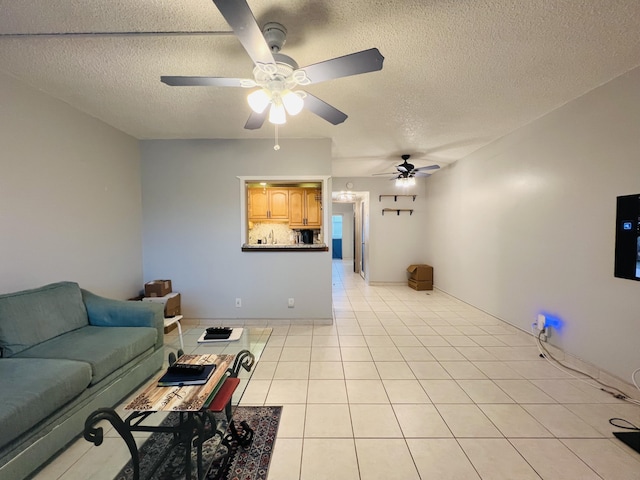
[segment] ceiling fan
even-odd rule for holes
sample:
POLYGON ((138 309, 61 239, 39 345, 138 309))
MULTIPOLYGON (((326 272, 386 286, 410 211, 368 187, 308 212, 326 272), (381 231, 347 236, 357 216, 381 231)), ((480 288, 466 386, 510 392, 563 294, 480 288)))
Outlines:
POLYGON ((245 0, 212 0, 215 4, 254 63, 253 79, 187 76, 161 76, 161 82, 171 86, 207 86, 259 88, 248 95, 247 99, 252 110, 244 129, 260 129, 268 115, 270 123, 278 125, 286 122, 286 114, 295 115, 305 108, 334 125, 340 124, 346 120, 347 115, 324 101, 296 87, 313 84, 333 79, 381 70, 384 58, 376 48, 366 50, 335 58, 300 68, 292 58, 279 52, 286 41, 286 28, 278 23, 268 23, 260 29, 253 14, 245 0))
POLYGON ((415 184, 415 177, 427 177, 432 174, 426 173, 427 170, 435 170, 440 168, 440 165, 433 165, 416 168, 414 165, 408 162, 411 156, 408 154, 403 154, 401 157, 403 162, 395 167, 398 172, 373 174, 374 176, 385 175, 394 175, 390 180, 396 180, 396 186, 409 186, 415 184))

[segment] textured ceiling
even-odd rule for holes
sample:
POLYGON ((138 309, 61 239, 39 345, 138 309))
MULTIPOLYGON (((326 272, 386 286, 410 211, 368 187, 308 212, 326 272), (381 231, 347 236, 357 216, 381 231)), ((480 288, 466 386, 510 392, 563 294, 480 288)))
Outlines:
MULTIPOLYGON (((348 1, 248 0, 260 26, 269 20, 283 23, 289 31, 283 51, 303 66, 376 46, 385 58, 383 71, 334 80, 307 87, 308 91, 350 115, 346 122, 334 127, 306 110, 280 128, 280 137, 331 137, 335 176, 356 176, 392 170, 402 153, 412 153, 413 164, 449 163, 539 117, 640 64, 640 0, 484 0, 352 0, 348 1)), ((170 87, 160 82, 160 75, 224 76, 250 78, 253 64, 211 0, 0 0, 0 69, 9 74, 137 138, 272 138, 275 130, 268 122, 258 131, 243 130, 249 114, 245 89, 214 87, 170 87), (27 34, 86 32, 170 32, 211 32, 198 35, 129 35, 55 36, 27 34)))

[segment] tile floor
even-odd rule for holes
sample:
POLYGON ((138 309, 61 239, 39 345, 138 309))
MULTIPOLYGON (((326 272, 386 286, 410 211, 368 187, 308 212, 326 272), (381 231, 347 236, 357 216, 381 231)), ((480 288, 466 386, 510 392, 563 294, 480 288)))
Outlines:
MULTIPOLYGON (((333 274, 334 325, 275 325, 240 403, 248 405, 285 405, 268 480, 481 479, 485 480, 574 479, 640 480, 640 455, 613 438, 608 419, 620 416, 640 425, 640 408, 605 395, 553 367, 541 358, 531 336, 440 292, 416 292, 405 286, 368 286, 351 271, 351 264, 334 261, 333 274)), ((97 448, 80 439, 37 476, 37 480, 111 479, 127 459, 125 446, 113 436, 106 437, 110 455, 95 455, 97 448)), ((201 328, 185 328, 186 349, 195 349, 201 328)), ((173 333, 166 338, 170 348, 178 343, 173 333)))

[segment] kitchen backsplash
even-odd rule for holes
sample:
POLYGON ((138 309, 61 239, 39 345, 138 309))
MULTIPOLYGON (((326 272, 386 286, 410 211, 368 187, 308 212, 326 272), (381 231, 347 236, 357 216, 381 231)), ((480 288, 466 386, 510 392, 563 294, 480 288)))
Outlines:
MULTIPOLYGON (((258 244, 258 240, 261 240, 263 244, 265 240, 269 244, 296 244, 296 231, 289 228, 287 224, 277 223, 254 223, 252 228, 249 232, 248 244, 258 244)), ((319 229, 314 232, 319 232, 319 229)))

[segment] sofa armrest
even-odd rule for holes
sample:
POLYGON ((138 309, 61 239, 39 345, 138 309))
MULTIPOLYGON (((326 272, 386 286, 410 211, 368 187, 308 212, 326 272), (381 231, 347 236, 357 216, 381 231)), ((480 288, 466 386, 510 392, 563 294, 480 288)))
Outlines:
POLYGON ((94 326, 117 327, 151 327, 157 329, 156 349, 162 347, 164 339, 164 312, 163 305, 158 303, 146 302, 124 301, 102 297, 81 288, 83 301, 87 311, 89 324, 94 326))

